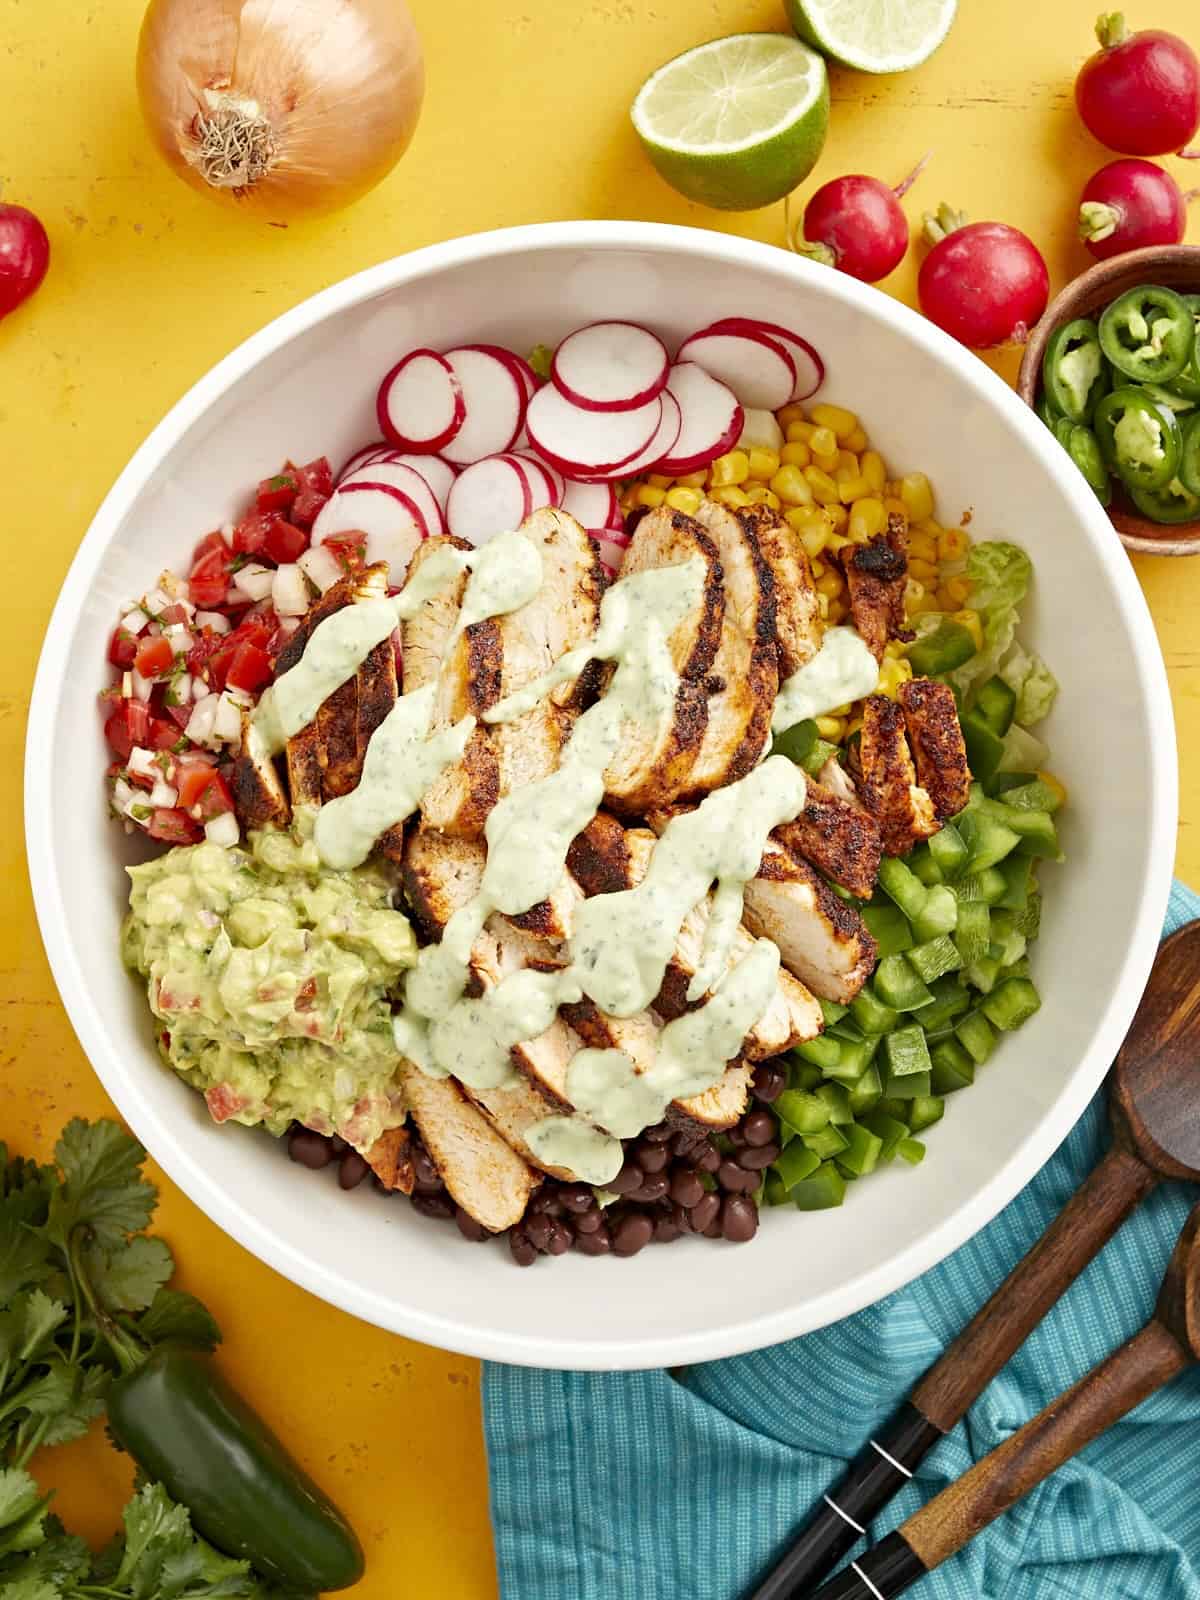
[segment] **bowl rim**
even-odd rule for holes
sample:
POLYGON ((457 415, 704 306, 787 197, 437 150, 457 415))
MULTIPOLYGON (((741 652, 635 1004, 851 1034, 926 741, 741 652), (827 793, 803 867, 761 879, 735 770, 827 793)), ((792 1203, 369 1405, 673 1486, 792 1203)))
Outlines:
POLYGON ((1095 498, 1034 414, 992 370, 911 309, 850 277, 741 236, 648 222, 590 221, 525 224, 433 244, 367 268, 309 297, 246 339, 187 390, 139 446, 100 505, 72 561, 47 626, 30 703, 25 760, 25 829, 28 866, 42 941, 65 1009, 94 1072, 152 1158, 206 1215, 250 1252, 293 1282, 353 1315, 404 1336, 471 1356, 515 1364, 578 1369, 640 1369, 726 1357, 780 1342, 857 1312, 929 1270, 979 1231, 1024 1187, 1070 1132, 1108 1070, 1141 996, 1157 946, 1172 878, 1178 783, 1174 724, 1165 668, 1149 610, 1137 579, 1095 498), (644 1335, 571 1341, 535 1332, 516 1334, 407 1306, 340 1271, 319 1266, 231 1197, 188 1149, 180 1125, 147 1106, 87 989, 73 948, 50 827, 51 776, 49 727, 70 663, 67 645, 73 623, 115 533, 158 465, 188 429, 261 360, 328 318, 386 291, 483 259, 555 249, 634 252, 687 257, 697 253, 733 268, 750 265, 800 279, 872 316, 887 314, 930 358, 956 370, 961 379, 1003 413, 1064 489, 1108 578, 1131 648, 1148 714, 1151 757, 1146 873, 1120 976, 1094 1023, 1090 1042, 1055 1104, 974 1197, 956 1208, 904 1250, 818 1296, 743 1320, 698 1328, 681 1338, 644 1335))

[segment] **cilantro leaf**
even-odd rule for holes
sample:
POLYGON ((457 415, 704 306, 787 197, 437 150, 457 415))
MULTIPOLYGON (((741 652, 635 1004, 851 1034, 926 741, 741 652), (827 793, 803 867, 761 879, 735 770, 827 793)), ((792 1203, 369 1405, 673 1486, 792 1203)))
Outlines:
POLYGON ((83 1538, 66 1534, 56 1516, 46 1516, 44 1527, 44 1542, 34 1550, 0 1569, 0 1597, 7 1600, 14 1594, 21 1596, 36 1595, 42 1592, 37 1585, 48 1585, 48 1592, 56 1596, 86 1578, 92 1563, 91 1553, 83 1538))
POLYGON ((21 1572, 6 1580, 0 1576, 0 1600, 62 1600, 63 1589, 49 1578, 35 1571, 21 1572))
MULTIPOLYGON (((82 1370, 82 1375, 70 1403, 53 1414, 44 1429, 40 1433, 40 1446, 47 1447, 67 1443, 84 1436, 95 1421, 104 1414, 105 1406, 104 1399, 112 1374, 107 1368, 100 1365, 90 1365, 82 1370)), ((31 1426, 25 1432, 33 1431, 31 1426)))
POLYGON ((160 1289, 173 1274, 174 1262, 170 1251, 164 1240, 138 1235, 109 1252, 93 1244, 84 1251, 83 1260, 88 1279, 103 1305, 110 1311, 140 1311, 149 1306, 160 1289))
POLYGON ((161 1484, 149 1483, 132 1498, 124 1512, 124 1546, 119 1567, 110 1585, 116 1589, 127 1589, 136 1596, 154 1595, 159 1588, 163 1565, 168 1557, 182 1557, 194 1540, 187 1510, 172 1501, 161 1484))
POLYGON ((220 1329, 207 1309, 198 1299, 182 1291, 160 1288, 146 1311, 136 1323, 138 1334, 150 1344, 175 1343, 212 1352, 221 1341, 220 1329))
POLYGON ((40 1289, 34 1289, 14 1302, 13 1310, 20 1316, 20 1339, 16 1349, 17 1358, 22 1361, 30 1361, 45 1353, 56 1330, 66 1321, 69 1314, 65 1305, 49 1297, 40 1289))
POLYGON ((55 1156, 63 1175, 63 1183, 52 1192, 46 1233, 53 1242, 66 1251, 75 1228, 85 1226, 98 1246, 112 1249, 124 1243, 128 1234, 140 1232, 148 1226, 157 1198, 155 1188, 140 1174, 145 1152, 114 1120, 102 1120, 92 1124, 74 1118, 64 1129, 56 1147, 55 1156))
POLYGON ((43 1540, 48 1499, 43 1497, 36 1483, 27 1472, 17 1469, 0 1470, 0 1559, 14 1553, 36 1549, 43 1540))
POLYGON ((28 1221, 28 1199, 23 1193, 17 1192, 0 1200, 0 1305, 6 1305, 24 1288, 43 1282, 52 1270, 52 1264, 45 1240, 32 1230, 28 1221))

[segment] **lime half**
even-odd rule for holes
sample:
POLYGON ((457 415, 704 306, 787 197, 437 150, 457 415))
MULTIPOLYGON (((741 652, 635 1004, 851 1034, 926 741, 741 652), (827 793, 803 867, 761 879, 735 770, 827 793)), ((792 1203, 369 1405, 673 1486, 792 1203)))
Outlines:
POLYGON ((748 210, 772 204, 793 190, 811 171, 825 142, 829 115, 828 81, 823 58, 791 36, 762 33, 733 35, 694 48, 661 67, 645 82, 632 107, 632 122, 652 162, 664 179, 688 198, 719 209, 748 210))
POLYGON ((955 18, 957 0, 786 0, 789 20, 799 36, 841 64, 871 73, 894 73, 908 70, 925 61, 943 42, 955 18))

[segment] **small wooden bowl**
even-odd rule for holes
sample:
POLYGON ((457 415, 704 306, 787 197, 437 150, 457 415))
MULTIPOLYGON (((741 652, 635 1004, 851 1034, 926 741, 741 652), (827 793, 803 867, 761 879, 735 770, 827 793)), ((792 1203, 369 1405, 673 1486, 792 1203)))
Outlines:
MULTIPOLYGON (((1042 363, 1046 345, 1057 327, 1079 316, 1093 316, 1125 292, 1142 284, 1156 284, 1185 293, 1200 293, 1200 247, 1179 245, 1143 248, 1098 263, 1068 284, 1054 299, 1028 339, 1019 372, 1017 390, 1021 398, 1032 408, 1040 389, 1042 363)), ((1200 522, 1161 526, 1139 515, 1117 487, 1109 512, 1110 519, 1125 548, 1141 553, 1177 556, 1200 554, 1200 522)))

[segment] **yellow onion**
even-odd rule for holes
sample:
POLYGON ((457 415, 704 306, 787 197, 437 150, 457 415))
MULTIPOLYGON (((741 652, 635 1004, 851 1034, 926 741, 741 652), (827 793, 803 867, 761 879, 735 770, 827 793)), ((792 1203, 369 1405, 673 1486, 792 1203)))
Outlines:
POLYGON ((271 220, 342 207, 379 182, 406 151, 418 119, 425 84, 421 44, 404 0, 151 0, 142 26, 137 69, 139 96, 152 136, 169 165, 192 187, 271 220))

